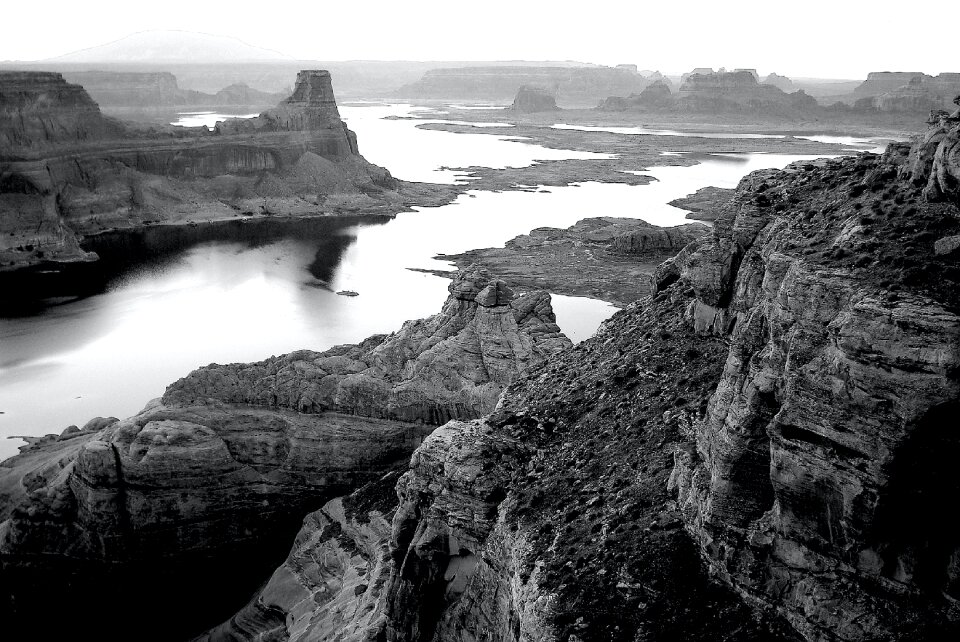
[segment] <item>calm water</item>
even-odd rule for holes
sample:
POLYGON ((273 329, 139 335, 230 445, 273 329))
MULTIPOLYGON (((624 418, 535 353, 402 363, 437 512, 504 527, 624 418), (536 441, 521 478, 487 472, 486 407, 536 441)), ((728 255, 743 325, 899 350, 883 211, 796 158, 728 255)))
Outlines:
MULTIPOLYGON (((469 192, 450 205, 401 214, 387 224, 359 224, 318 232, 291 229, 289 236, 266 236, 248 231, 224 233, 222 240, 201 242, 175 253, 163 255, 115 279, 105 293, 47 309, 42 315, 0 321, 0 436, 56 432, 97 415, 129 416, 160 395, 167 384, 205 363, 255 360, 301 348, 321 349, 398 329, 403 321, 436 313, 446 295, 447 280, 406 268, 449 269, 431 256, 481 247, 502 246, 506 240, 540 226, 566 227, 587 216, 634 216, 662 226, 685 223, 684 212, 665 203, 708 184, 732 188, 744 174, 757 168, 782 166, 802 157, 766 154, 706 155, 698 166, 656 168, 644 173, 658 180, 647 186, 590 183, 528 192, 469 192), (339 290, 356 290, 358 297, 337 296, 339 290)), ((341 112, 358 135, 361 152, 372 162, 388 167, 396 176, 409 180, 456 181, 460 177, 443 166, 523 166, 545 158, 588 158, 589 154, 548 149, 489 134, 466 135, 416 129, 420 121, 385 119, 412 114, 413 106, 342 106, 341 112)), ((575 297, 553 296, 559 324, 574 341, 588 337, 615 309, 605 302, 575 297)), ((0 439, 0 458, 14 453, 20 441, 0 439)))
POLYGON ((185 112, 178 114, 178 120, 169 123, 176 126, 191 127, 207 126, 212 129, 218 121, 222 121, 232 118, 252 118, 258 115, 258 113, 244 114, 225 114, 208 111, 202 111, 198 112, 185 112))

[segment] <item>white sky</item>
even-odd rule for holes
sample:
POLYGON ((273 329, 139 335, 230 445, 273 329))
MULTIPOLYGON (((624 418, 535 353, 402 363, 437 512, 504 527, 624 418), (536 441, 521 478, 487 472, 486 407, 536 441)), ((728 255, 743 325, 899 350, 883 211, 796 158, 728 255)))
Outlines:
POLYGON ((37 60, 116 40, 134 32, 152 29, 178 29, 230 36, 301 59, 330 60, 365 59, 396 60, 575 60, 605 64, 629 63, 670 73, 686 71, 696 66, 750 67, 797 77, 862 78, 871 70, 960 71, 956 29, 960 15, 960 3, 948 0, 936 4, 882 0, 745 0, 724 2, 693 0, 664 0, 660 2, 592 0, 569 3, 558 0, 483 0, 479 2, 374 0, 249 3, 238 0, 167 0, 146 5, 130 0, 5 0, 0 16, 0 60, 37 60))

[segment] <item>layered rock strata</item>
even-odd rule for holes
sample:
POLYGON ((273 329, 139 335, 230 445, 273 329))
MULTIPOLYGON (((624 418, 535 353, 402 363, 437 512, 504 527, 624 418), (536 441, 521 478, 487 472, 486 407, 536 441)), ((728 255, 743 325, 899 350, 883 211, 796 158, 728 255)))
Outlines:
POLYGON ((225 121, 216 130, 133 126, 103 116, 82 87, 64 82, 60 74, 36 72, 0 72, 0 252, 0 268, 16 268, 43 262, 96 259, 79 249, 78 238, 108 229, 134 228, 153 223, 182 223, 260 215, 315 215, 345 211, 395 211, 400 202, 396 183, 387 171, 366 162, 359 154, 355 136, 340 119, 327 71, 306 71, 299 73, 293 96, 258 118, 239 122, 225 121))
POLYGON ((135 416, 82 435, 69 453, 41 443, 3 464, 7 504, 0 525, 0 561, 8 620, 28 630, 31 619, 43 610, 45 592, 56 591, 70 599, 70 613, 90 607, 90 600, 116 600, 118 624, 99 632, 106 637, 120 637, 123 609, 144 598, 183 611, 182 621, 164 623, 146 637, 181 636, 205 621, 207 626, 226 616, 225 605, 252 591, 258 574, 265 576, 303 515, 333 497, 376 479, 402 462, 436 425, 453 418, 474 418, 492 410, 500 392, 514 377, 534 371, 550 355, 571 344, 558 330, 545 292, 515 298, 509 288, 480 269, 456 277, 441 314, 408 323, 398 332, 320 353, 301 351, 255 364, 210 365, 171 385, 164 396, 135 416), (205 605, 203 609, 185 607, 192 600, 205 605))

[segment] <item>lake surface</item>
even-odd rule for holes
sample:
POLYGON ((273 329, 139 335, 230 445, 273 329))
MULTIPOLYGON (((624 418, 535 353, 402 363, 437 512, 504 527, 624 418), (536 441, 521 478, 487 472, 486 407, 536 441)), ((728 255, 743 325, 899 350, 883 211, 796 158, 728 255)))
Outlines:
MULTIPOLYGON (((96 415, 125 417, 134 414, 172 382, 197 367, 213 362, 252 361, 302 348, 320 350, 398 329, 404 321, 437 313, 447 293, 448 280, 407 268, 450 269, 432 256, 483 247, 499 247, 512 237, 542 226, 566 227, 587 216, 622 216, 640 218, 659 225, 682 225, 686 212, 665 204, 708 184, 733 188, 744 174, 755 169, 782 166, 805 157, 768 154, 725 154, 698 157, 701 163, 690 167, 662 167, 640 172, 658 179, 647 186, 589 183, 525 192, 467 192, 450 205, 404 213, 388 223, 308 222, 279 231, 248 225, 224 226, 217 239, 191 240, 184 249, 158 251, 149 260, 123 270, 102 294, 51 307, 36 316, 0 320, 0 435, 60 433, 69 424, 81 425, 96 415), (356 290, 358 297, 337 296, 339 290, 356 290)), ((340 112, 358 135, 361 154, 403 179, 453 183, 463 178, 443 166, 519 167, 549 158, 588 158, 602 155, 550 149, 491 134, 463 134, 417 129, 422 120, 387 118, 414 114, 418 108, 407 105, 344 106, 340 112)), ((603 301, 554 295, 554 308, 561 328, 576 341, 587 337, 616 309, 603 301)), ((14 454, 20 441, 0 439, 0 458, 14 454)), ((116 250, 108 239, 102 240, 104 255, 116 250)), ((142 241, 151 248, 150 236, 164 233, 152 229, 142 241)))

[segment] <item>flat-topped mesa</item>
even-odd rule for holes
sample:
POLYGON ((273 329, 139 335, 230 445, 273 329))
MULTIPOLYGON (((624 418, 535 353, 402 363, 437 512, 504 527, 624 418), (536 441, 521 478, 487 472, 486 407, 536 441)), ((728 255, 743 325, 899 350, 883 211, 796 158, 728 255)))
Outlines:
POLYGON ((10 157, 10 149, 28 147, 36 148, 54 144, 73 143, 120 135, 123 129, 119 124, 103 117, 98 106, 82 86, 67 83, 60 73, 46 72, 0 71, 0 158, 10 157))

